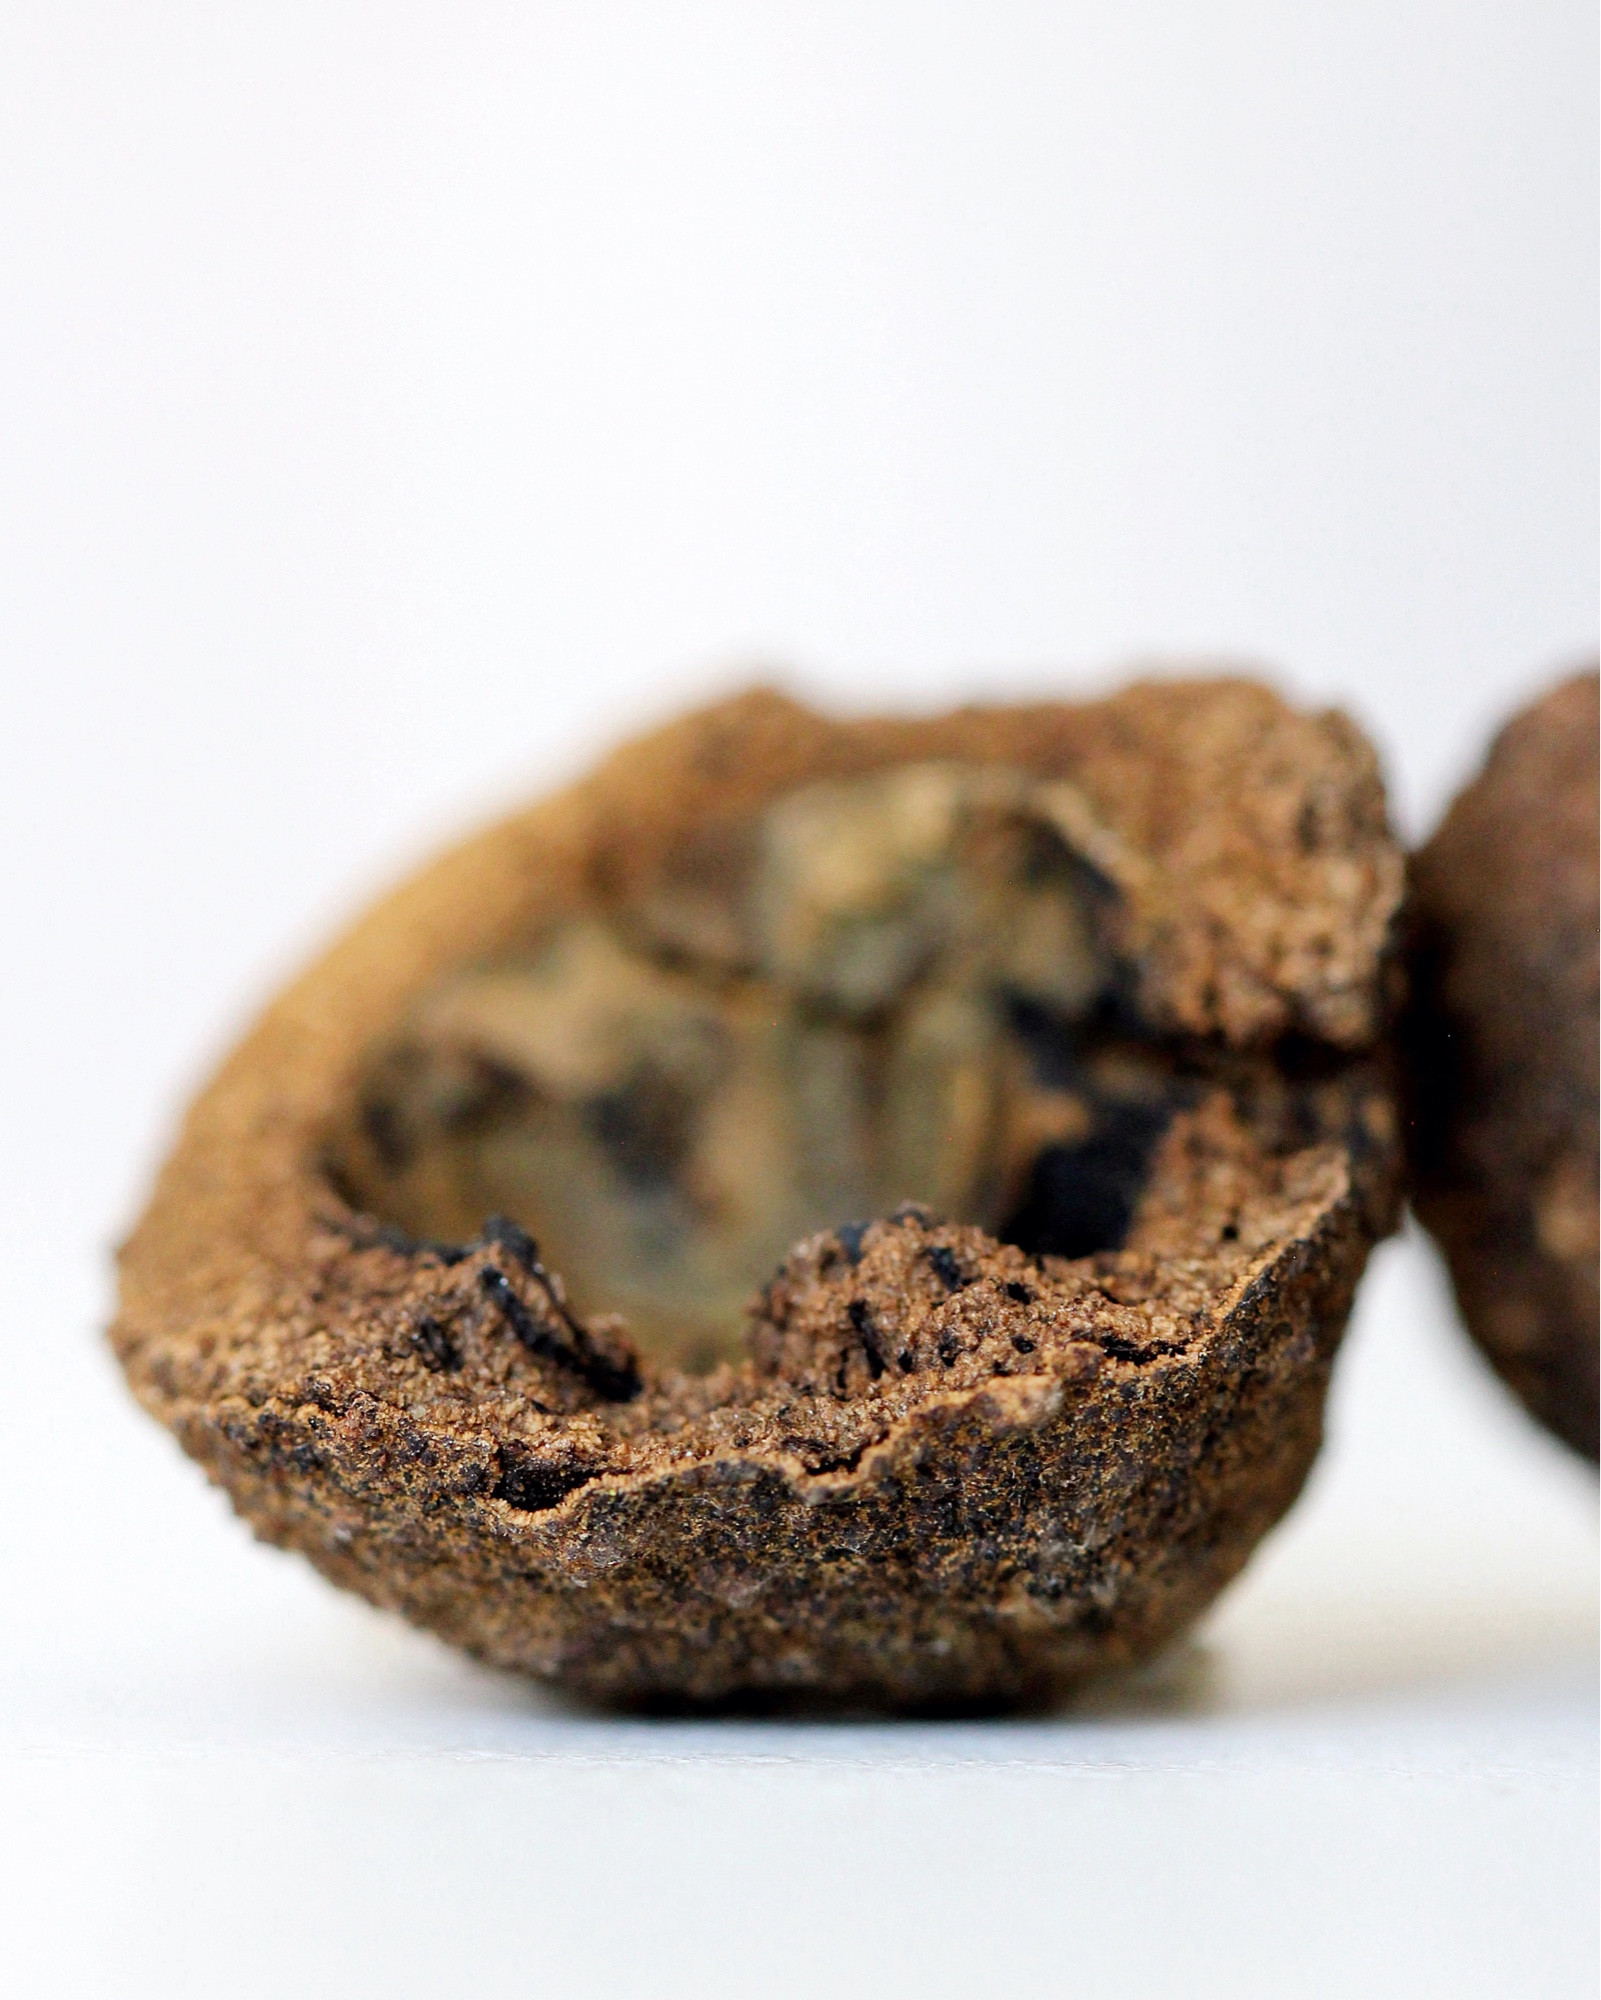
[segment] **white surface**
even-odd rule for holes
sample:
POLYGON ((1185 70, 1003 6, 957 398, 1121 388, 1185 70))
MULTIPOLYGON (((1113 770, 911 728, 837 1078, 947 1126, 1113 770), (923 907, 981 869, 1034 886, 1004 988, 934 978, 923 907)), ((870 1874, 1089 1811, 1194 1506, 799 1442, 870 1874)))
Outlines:
POLYGON ((21 1994, 562 1992, 1589 1995, 1596 1977, 1594 1480, 1520 1418, 1461 1342, 1427 1251, 1408 1241, 1379 1257, 1336 1386, 1331 1443, 1305 1501, 1187 1649, 1062 1717, 942 1726, 615 1722, 582 1715, 452 1659, 249 1542, 171 1444, 132 1410, 95 1338, 108 1301, 105 1256, 188 1086, 298 952, 428 842, 762 656, 820 698, 857 707, 1092 684, 1129 657, 1210 652, 1269 660, 1302 698, 1348 704, 1382 741, 1406 829, 1426 826, 1499 715, 1595 639, 1595 23, 1584 6, 1292 6, 73 7, 0 8, 0 794, 4 1066, 0 1969, 21 1994))

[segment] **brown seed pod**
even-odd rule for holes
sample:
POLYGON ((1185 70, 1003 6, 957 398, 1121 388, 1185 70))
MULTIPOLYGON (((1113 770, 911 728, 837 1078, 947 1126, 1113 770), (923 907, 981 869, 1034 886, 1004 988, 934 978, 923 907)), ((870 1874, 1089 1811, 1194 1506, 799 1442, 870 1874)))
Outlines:
POLYGON ((729 701, 624 749, 588 781, 466 843, 381 904, 276 1002, 198 1101, 124 1256, 115 1344, 137 1393, 224 1486, 257 1532, 474 1652, 614 1701, 805 1695, 899 1705, 1021 1699, 1147 1652, 1199 1613, 1294 1498, 1317 1449, 1329 1366, 1367 1250, 1393 1218, 1398 1142, 1384 1036, 1401 872, 1371 751, 1342 716, 1299 717, 1256 684, 1140 685, 1096 704, 965 711, 935 720, 828 722, 769 692, 729 701))
POLYGON ((1414 1206, 1446 1253, 1462 1315, 1493 1364, 1531 1412, 1575 1449, 1595 1459, 1598 1452, 1598 1060, 1598 681, 1594 671, 1571 678, 1514 718, 1497 737, 1481 774, 1462 792, 1413 864, 1413 995, 1407 1030, 1414 1206))

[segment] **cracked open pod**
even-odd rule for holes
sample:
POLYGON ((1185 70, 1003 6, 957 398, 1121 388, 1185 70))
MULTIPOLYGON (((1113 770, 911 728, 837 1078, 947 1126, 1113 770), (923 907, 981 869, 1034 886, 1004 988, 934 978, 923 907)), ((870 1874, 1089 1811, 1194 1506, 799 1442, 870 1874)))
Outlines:
POLYGON ((1393 1218, 1397 1145, 1387 1041, 1394 925, 1403 876, 1371 750, 1341 716, 1301 716, 1249 681, 1145 684, 1093 704, 965 710, 939 719, 829 721, 764 691, 710 708, 621 751, 588 780, 467 842, 380 904, 272 1006, 200 1098, 124 1255, 115 1344, 135 1389, 266 1538, 477 1654, 615 1701, 794 1695, 906 1706, 1031 1698, 1151 1650, 1199 1614, 1293 1499, 1317 1450, 1328 1371, 1367 1252, 1393 1218))

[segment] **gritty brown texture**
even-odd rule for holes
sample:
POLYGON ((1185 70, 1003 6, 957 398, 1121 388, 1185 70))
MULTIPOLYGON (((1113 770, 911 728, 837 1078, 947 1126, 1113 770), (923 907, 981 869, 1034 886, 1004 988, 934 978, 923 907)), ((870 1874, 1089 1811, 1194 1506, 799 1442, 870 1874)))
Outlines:
POLYGON ((1529 1409, 1576 1450, 1596 1459, 1598 1449, 1597 1124, 1598 679, 1593 671, 1570 679, 1512 720, 1496 739, 1482 773, 1464 790, 1414 864, 1414 998, 1409 1025, 1409 1067, 1415 1080, 1411 1140, 1417 1213, 1445 1250, 1463 1317, 1494 1365, 1529 1409))
POLYGON ((114 1342, 137 1394, 221 1484, 259 1535, 307 1554, 328 1577, 480 1654, 612 1701, 804 1696, 902 1706, 1032 1698, 1148 1652, 1200 1613, 1293 1499, 1317 1450, 1328 1370, 1367 1251, 1393 1217, 1398 1149, 1384 1033, 1401 872, 1371 751, 1343 717, 1301 717, 1247 681, 1138 686, 1091 705, 967 711, 928 721, 829 722, 767 692, 721 704, 625 749, 589 780, 466 843, 384 901, 274 1004, 202 1094, 124 1252, 114 1342), (1069 1261, 1025 1252, 917 1209, 799 1243, 752 1306, 746 1358, 695 1377, 634 1354, 620 1325, 579 1323, 526 1235, 497 1225, 466 1246, 417 1243, 363 1208, 358 1093, 369 1055, 443 973, 511 951, 559 916, 640 896, 655 870, 716 852, 762 804, 809 780, 946 756, 1073 780, 1108 830, 1104 866, 1119 880, 1132 1002, 1184 1082, 1124 1247, 1069 1261))

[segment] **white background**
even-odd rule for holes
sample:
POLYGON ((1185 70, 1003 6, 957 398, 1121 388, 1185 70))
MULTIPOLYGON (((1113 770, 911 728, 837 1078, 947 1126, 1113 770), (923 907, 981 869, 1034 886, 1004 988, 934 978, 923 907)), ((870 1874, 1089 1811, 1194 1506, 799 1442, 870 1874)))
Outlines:
POLYGON ((1381 742, 1403 831, 1425 831, 1503 713, 1594 645, 1596 628, 1596 43, 1583 0, 1297 5, 768 4, 121 5, 12 0, 0 7, 0 1030, 4 1030, 0 1398, 0 1969, 22 1995, 518 1993, 1588 1995, 1595 1985, 1594 1479, 1523 1420, 1464 1344, 1427 1249, 1405 1240, 1378 1257, 1335 1389, 1331 1442, 1304 1503, 1194 1640, 1149 1674, 1056 1717, 953 1726, 618 1722, 584 1715, 461 1663, 256 1546, 124 1394, 101 1347, 109 1255, 188 1090, 270 987, 346 913, 443 835, 566 773, 638 723, 762 669, 836 707, 1101 686, 1135 661, 1259 661, 1300 699, 1346 704, 1381 742))

